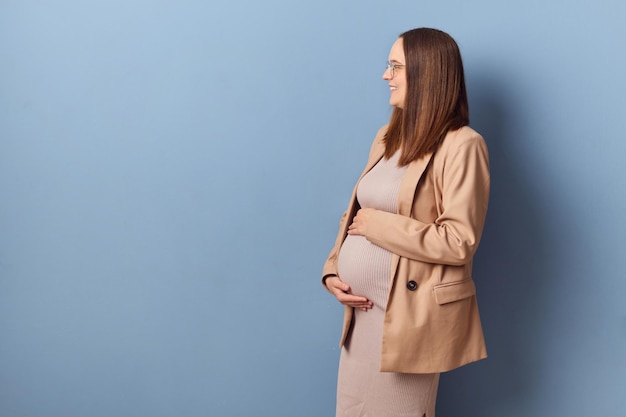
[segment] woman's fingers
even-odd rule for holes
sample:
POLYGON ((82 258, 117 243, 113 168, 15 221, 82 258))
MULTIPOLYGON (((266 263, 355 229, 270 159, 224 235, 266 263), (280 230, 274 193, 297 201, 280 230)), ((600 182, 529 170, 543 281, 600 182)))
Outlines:
POLYGON ((336 276, 332 276, 326 279, 326 284, 341 304, 343 304, 355 308, 361 309, 365 311, 370 308, 372 308, 373 303, 365 297, 356 295, 350 293, 350 286, 346 283, 336 276))
POLYGON ((344 293, 340 293, 335 295, 340 303, 356 308, 367 309, 372 307, 372 302, 365 297, 351 294, 344 293))

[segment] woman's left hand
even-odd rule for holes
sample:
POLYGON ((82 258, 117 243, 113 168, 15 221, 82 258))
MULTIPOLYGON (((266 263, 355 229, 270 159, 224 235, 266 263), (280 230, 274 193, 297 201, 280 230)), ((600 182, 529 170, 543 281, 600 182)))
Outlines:
POLYGON ((369 221, 371 221, 371 214, 377 210, 370 208, 366 208, 358 210, 352 222, 348 228, 348 235, 365 235, 366 228, 369 221))

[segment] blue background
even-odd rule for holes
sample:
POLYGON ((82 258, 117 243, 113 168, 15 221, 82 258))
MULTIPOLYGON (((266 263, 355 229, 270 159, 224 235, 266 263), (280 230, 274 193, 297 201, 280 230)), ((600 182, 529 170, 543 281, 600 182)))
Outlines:
POLYGON ((389 48, 400 32, 418 26, 440 27, 457 39, 464 56, 473 127, 486 137, 492 161, 492 195, 486 228, 474 271, 490 358, 442 376, 437 416, 503 417, 626 416, 626 283, 624 270, 626 223, 626 145, 624 127, 626 104, 626 3, 619 1, 421 1, 315 0, 153 1, 1 0, 0 11, 0 416, 303 417, 333 416, 341 307, 320 287, 319 274, 354 182, 363 167, 373 134, 389 118, 388 86, 381 78, 389 48))

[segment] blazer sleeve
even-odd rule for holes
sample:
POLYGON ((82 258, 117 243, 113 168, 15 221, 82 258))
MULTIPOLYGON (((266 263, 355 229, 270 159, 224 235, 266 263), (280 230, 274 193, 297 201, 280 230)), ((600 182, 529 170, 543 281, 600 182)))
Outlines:
POLYGON ((325 279, 331 276, 338 276, 338 268, 337 263, 339 251, 343 242, 344 238, 343 233, 341 233, 345 228, 345 224, 348 216, 346 210, 343 214, 340 220, 339 227, 340 233, 336 239, 335 244, 330 253, 323 267, 322 276, 322 282, 325 287, 325 279))
MULTIPOLYGON (((325 287, 325 279, 330 276, 339 276, 338 271, 337 262, 340 249, 346 236, 347 226, 346 222, 348 221, 349 213, 358 210, 358 204, 355 199, 356 185, 353 191, 351 200, 348 208, 343 214, 339 223, 338 234, 336 238, 334 246, 331 250, 323 267, 322 276, 322 282, 325 287)), ((364 174, 368 167, 372 165, 374 160, 378 159, 382 154, 384 147, 383 139, 388 125, 384 125, 378 131, 370 149, 367 166, 361 176, 364 174)))
POLYGON ((443 163, 433 165, 433 169, 441 170, 434 175, 441 177, 441 204, 440 213, 433 223, 427 223, 402 215, 380 211, 373 212, 366 226, 364 234, 369 241, 403 257, 423 262, 452 265, 463 265, 469 262, 476 251, 483 229, 488 203, 490 183, 488 153, 483 138, 475 132, 471 136, 464 138, 454 138, 453 143, 444 150, 443 163))

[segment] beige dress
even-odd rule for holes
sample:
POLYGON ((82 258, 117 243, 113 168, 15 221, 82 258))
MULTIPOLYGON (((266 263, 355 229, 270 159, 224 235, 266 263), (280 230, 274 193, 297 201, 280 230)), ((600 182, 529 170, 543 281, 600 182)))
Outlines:
MULTIPOLYGON (((338 378, 336 417, 434 417, 434 412, 439 374, 410 374, 379 372, 383 322, 390 282, 391 252, 371 243, 364 236, 348 235, 341 248, 338 260, 338 270, 340 278, 351 286, 353 294, 366 296, 373 304, 373 308, 367 311, 356 310, 352 328, 341 353, 338 378)), ((362 178, 357 189, 357 198, 361 208, 371 208, 396 213, 399 186, 407 167, 397 167, 399 152, 388 160, 384 158, 362 178)))

